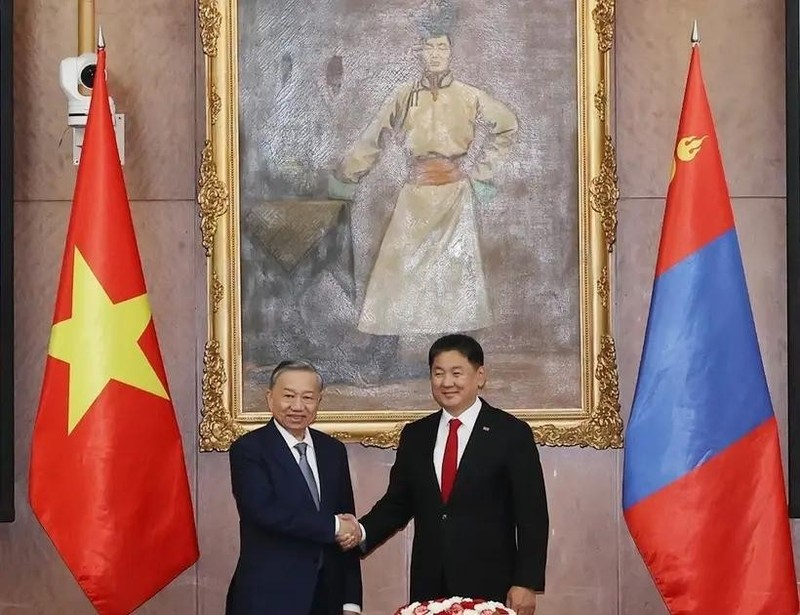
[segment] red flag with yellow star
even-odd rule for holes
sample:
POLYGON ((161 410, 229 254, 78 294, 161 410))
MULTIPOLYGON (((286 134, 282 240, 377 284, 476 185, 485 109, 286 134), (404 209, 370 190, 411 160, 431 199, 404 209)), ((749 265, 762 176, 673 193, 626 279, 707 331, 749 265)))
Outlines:
POLYGON ((29 496, 34 512, 73 575, 98 612, 105 615, 129 614, 197 560, 198 550, 193 511, 180 436, 151 313, 112 122, 105 75, 106 53, 101 47, 71 213, 39 408, 33 433, 29 496))

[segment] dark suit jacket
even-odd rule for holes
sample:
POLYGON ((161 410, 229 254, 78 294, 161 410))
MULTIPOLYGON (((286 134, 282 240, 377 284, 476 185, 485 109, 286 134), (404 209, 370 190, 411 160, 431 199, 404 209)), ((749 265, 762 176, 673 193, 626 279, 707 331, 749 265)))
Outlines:
POLYGON ((484 401, 458 469, 454 486, 447 504, 443 504, 433 462, 433 453, 441 411, 407 425, 402 432, 386 495, 361 520, 366 532, 365 551, 369 552, 414 518, 414 538, 411 567, 411 601, 437 598, 443 577, 454 595, 505 601, 509 588, 514 585, 544 591, 548 532, 548 516, 543 475, 537 450, 530 427, 524 422, 501 410, 492 407, 484 401))
POLYGON ((359 558, 355 551, 343 553, 335 542, 335 513, 354 512, 354 501, 346 450, 341 442, 316 430, 310 430, 317 461, 321 494, 320 510, 317 509, 295 458, 272 420, 267 425, 240 437, 230 448, 232 489, 240 516, 240 555, 228 593, 226 615, 308 615, 319 573, 327 587, 332 612, 341 613, 344 603, 362 604, 362 584, 359 558), (320 572, 320 558, 324 564, 320 572))

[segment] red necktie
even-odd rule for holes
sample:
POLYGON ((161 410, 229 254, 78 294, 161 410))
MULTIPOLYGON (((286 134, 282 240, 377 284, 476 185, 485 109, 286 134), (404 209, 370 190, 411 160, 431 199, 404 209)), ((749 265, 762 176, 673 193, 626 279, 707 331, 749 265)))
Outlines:
POLYGON ((447 503, 452 490, 456 475, 458 459, 458 437, 457 430, 462 424, 460 420, 454 418, 449 421, 449 432, 446 443, 443 460, 441 490, 443 503, 447 503))

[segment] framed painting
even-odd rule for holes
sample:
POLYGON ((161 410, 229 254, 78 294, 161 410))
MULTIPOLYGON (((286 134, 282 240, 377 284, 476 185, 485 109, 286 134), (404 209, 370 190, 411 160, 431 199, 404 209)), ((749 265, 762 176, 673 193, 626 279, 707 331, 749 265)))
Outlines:
POLYGON ((786 7, 786 91, 787 179, 786 183, 787 195, 787 262, 788 406, 789 508, 791 518, 800 518, 800 9, 797 3, 787 2, 786 7))
POLYGON ((491 4, 474 0, 322 0, 313 7, 289 0, 199 0, 199 21, 206 76, 206 135, 200 167, 198 201, 203 243, 208 259, 208 329, 202 386, 201 451, 226 450, 239 435, 269 419, 264 398, 271 370, 281 359, 302 358, 317 365, 327 384, 316 426, 343 440, 381 447, 396 446, 403 425, 432 411, 426 353, 433 340, 449 332, 469 332, 483 344, 487 357, 487 399, 529 422, 542 445, 621 447, 616 356, 611 324, 611 258, 616 236, 617 173, 612 135, 611 59, 614 31, 614 0, 555 1, 500 0, 491 4))
POLYGON ((13 317, 13 136, 12 93, 13 73, 12 50, 12 22, 13 0, 0 0, 0 522, 14 521, 14 381, 13 364, 14 340, 13 317))

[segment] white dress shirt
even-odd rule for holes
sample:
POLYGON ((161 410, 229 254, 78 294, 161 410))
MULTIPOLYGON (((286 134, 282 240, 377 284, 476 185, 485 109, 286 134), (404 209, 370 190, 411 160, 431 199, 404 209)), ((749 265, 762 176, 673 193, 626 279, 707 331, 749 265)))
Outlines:
MULTIPOLYGON (((298 439, 287 430, 276 420, 275 425, 289 448, 298 464, 300 459, 300 452, 295 448, 297 444, 303 442, 307 444, 306 453, 306 457, 315 479, 321 500, 321 485, 314 445, 308 429, 305 430, 303 439, 298 439)), ((348 611, 357 613, 361 613, 361 606, 354 604, 348 603, 343 605, 343 611, 348 611)), ((335 516, 335 532, 338 533, 340 524, 338 517, 335 516)))
POLYGON ((483 402, 480 398, 476 398, 475 402, 457 417, 451 415, 448 411, 443 409, 437 433, 433 454, 434 467, 438 483, 441 490, 442 469, 446 443, 448 437, 450 420, 456 418, 462 422, 457 431, 458 439, 457 468, 459 465, 475 424, 483 402))

